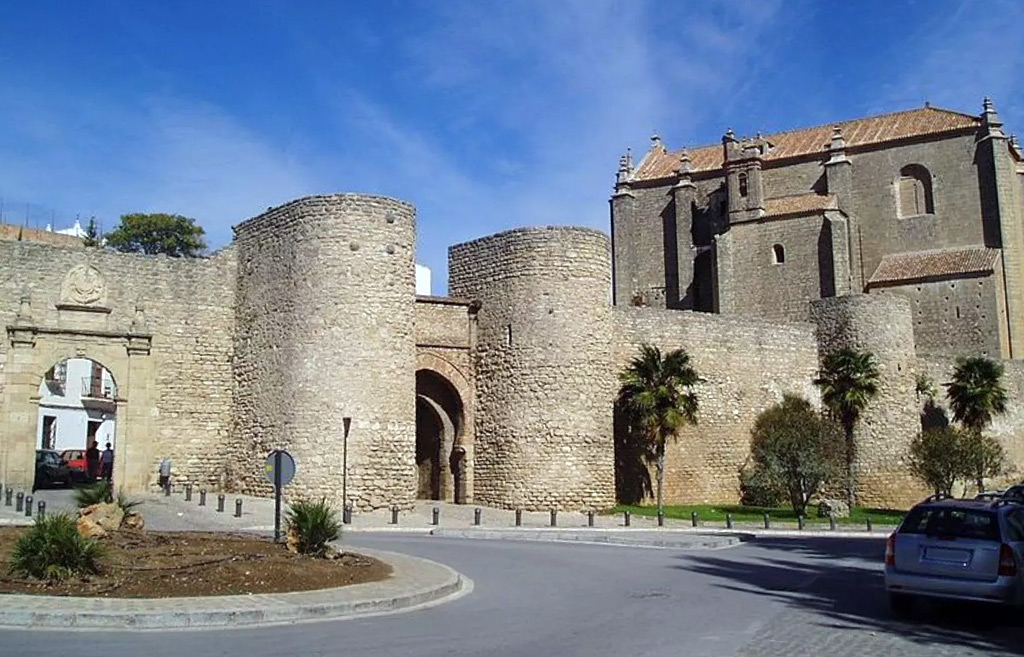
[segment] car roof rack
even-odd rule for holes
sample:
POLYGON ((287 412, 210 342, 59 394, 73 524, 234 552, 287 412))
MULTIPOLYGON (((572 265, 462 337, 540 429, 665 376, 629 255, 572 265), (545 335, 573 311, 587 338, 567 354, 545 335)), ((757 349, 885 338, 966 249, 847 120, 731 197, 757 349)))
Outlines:
POLYGON ((977 500, 996 500, 1003 499, 1003 492, 991 491, 993 492, 986 492, 977 494, 974 499, 977 500))
POLYGON ((994 508, 1000 506, 1013 504, 1014 505, 1019 505, 1024 504, 1024 499, 1013 497, 1008 498, 1001 498, 993 502, 991 506, 994 508))
POLYGON ((952 499, 953 497, 952 495, 948 495, 944 493, 937 493, 927 497, 924 501, 925 503, 947 499, 952 499))

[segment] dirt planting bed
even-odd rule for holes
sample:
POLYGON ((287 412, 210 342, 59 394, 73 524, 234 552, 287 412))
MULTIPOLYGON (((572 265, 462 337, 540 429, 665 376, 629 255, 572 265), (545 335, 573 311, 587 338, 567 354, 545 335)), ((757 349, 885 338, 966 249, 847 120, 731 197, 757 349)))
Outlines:
POLYGON ((127 531, 117 532, 100 541, 104 549, 99 575, 50 583, 16 578, 9 574, 7 564, 17 538, 26 530, 22 528, 0 528, 0 593, 131 598, 233 595, 253 593, 270 593, 331 588, 381 580, 390 576, 391 568, 381 561, 362 555, 346 553, 336 559, 319 559, 292 554, 282 545, 259 537, 219 533, 127 531))

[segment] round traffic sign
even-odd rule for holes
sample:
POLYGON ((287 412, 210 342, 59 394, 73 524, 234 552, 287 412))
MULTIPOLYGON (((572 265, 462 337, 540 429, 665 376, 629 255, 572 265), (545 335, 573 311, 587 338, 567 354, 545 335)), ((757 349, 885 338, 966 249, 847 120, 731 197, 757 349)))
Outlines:
POLYGON ((294 458, 285 450, 273 450, 268 456, 265 465, 265 473, 268 480, 273 484, 283 486, 289 484, 294 477, 296 470, 296 466, 294 458), (277 473, 277 467, 281 469, 277 473))

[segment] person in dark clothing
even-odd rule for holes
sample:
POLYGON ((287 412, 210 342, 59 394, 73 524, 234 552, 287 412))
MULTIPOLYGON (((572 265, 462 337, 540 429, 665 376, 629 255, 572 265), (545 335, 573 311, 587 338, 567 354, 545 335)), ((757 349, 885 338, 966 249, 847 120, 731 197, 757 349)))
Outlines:
POLYGON ((94 440, 90 442, 90 444, 86 451, 86 461, 87 477, 89 481, 96 479, 99 471, 100 452, 99 452, 96 441, 94 440))

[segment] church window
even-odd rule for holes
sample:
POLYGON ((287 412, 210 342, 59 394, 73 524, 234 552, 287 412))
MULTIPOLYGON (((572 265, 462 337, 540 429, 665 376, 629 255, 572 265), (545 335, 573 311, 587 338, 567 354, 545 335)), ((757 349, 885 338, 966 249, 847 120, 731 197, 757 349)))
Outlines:
POLYGON ((917 164, 912 164, 901 168, 898 183, 898 208, 900 217, 909 217, 934 213, 931 175, 925 167, 917 164))
POLYGON ((785 263, 785 250, 783 244, 774 244, 772 248, 772 263, 776 265, 785 263))
POLYGON ((746 197, 748 194, 748 178, 746 173, 739 173, 738 179, 739 193, 741 197, 746 197))

